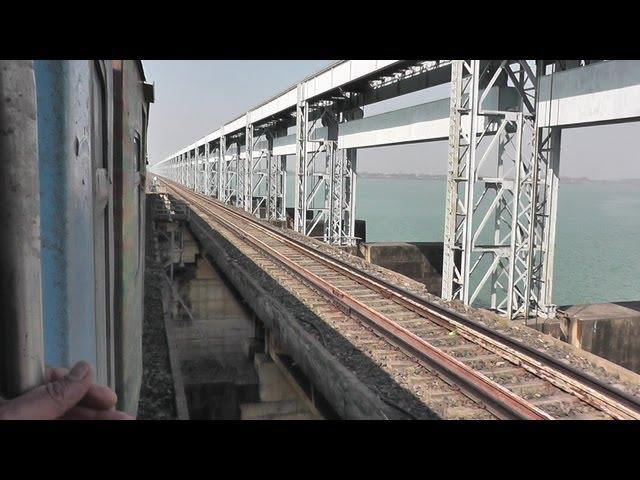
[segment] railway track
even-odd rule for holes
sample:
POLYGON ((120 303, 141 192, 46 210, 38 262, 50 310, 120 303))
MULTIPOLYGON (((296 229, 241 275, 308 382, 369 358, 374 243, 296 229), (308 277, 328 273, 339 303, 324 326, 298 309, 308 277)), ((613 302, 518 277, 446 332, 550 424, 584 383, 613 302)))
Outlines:
POLYGON ((543 353, 486 327, 455 312, 444 308, 315 249, 307 243, 299 241, 234 208, 166 180, 162 180, 168 191, 195 206, 206 216, 205 221, 233 236, 314 291, 328 305, 327 310, 339 310, 343 315, 373 331, 389 345, 400 349, 401 357, 398 362, 411 370, 411 361, 425 367, 416 375, 426 377, 418 380, 424 383, 443 381, 469 399, 464 408, 483 410, 485 414, 473 414, 473 418, 521 419, 640 419, 640 404, 637 399, 543 353))

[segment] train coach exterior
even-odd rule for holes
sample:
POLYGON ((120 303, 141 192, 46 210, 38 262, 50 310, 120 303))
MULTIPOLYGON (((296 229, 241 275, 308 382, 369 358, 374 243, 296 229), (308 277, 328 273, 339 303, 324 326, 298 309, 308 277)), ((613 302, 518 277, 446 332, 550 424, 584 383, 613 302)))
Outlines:
POLYGON ((113 198, 111 185, 113 176, 113 83, 111 65, 106 61, 85 61, 35 60, 34 66, 37 95, 37 117, 40 178, 42 254, 42 289, 45 359, 49 364, 66 366, 83 359, 95 364, 98 382, 115 387, 113 323, 113 198))
POLYGON ((141 330, 143 310, 144 246, 144 182, 149 104, 153 99, 153 87, 146 84, 141 61, 37 60, 33 61, 3 61, 0 73, 0 97, 6 100, 0 107, 0 126, 4 135, 0 140, 0 151, 7 184, 3 189, 5 205, 15 205, 14 209, 0 215, 6 233, 0 257, 0 283, 3 287, 7 315, 0 319, 0 395, 11 396, 31 388, 41 380, 43 363, 67 366, 84 359, 95 365, 97 381, 117 390, 120 407, 135 415, 142 375, 141 352, 141 330))
POLYGON ((153 88, 146 83, 141 63, 137 61, 113 60, 113 68, 115 109, 114 122, 114 155, 115 271, 116 280, 115 291, 115 306, 116 388, 119 398, 119 408, 134 413, 137 407, 142 375, 142 333, 145 243, 144 239, 145 211, 146 145, 149 105, 153 100, 153 88))

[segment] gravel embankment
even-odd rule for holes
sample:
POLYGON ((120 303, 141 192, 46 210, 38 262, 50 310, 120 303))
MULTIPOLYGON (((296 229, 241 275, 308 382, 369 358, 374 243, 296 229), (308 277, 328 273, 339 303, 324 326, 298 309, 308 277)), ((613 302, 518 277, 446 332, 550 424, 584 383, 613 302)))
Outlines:
POLYGON ((157 259, 157 247, 153 230, 150 205, 153 197, 147 196, 146 231, 145 283, 143 333, 142 345, 143 353, 143 374, 138 413, 138 419, 177 419, 175 400, 174 382, 172 377, 163 314, 161 288, 164 281, 162 268, 157 259))
POLYGON ((337 257, 350 264, 375 275, 380 278, 400 286, 438 305, 445 306, 514 339, 533 347, 565 363, 583 371, 608 384, 612 385, 629 394, 640 397, 640 382, 636 383, 622 379, 615 371, 609 371, 580 354, 580 350, 570 345, 527 326, 513 322, 509 323, 503 318, 498 315, 488 311, 466 306, 457 301, 449 302, 428 292, 425 286, 402 275, 370 263, 362 258, 346 253, 338 248, 323 243, 300 234, 290 229, 278 229, 292 238, 302 241, 319 250, 337 257))

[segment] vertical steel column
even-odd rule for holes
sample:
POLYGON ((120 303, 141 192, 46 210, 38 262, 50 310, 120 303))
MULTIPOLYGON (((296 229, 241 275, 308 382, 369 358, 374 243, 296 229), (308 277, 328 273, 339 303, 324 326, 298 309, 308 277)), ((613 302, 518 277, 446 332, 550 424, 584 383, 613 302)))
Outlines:
MULTIPOLYGON (((540 119, 537 108, 535 124, 536 138, 535 142, 538 166, 541 170, 537 175, 544 180, 538 191, 541 198, 537 198, 535 213, 535 227, 540 231, 536 233, 540 240, 540 250, 536 265, 535 260, 532 269, 540 269, 539 274, 532 280, 538 284, 532 284, 532 289, 538 287, 540 292, 537 314, 542 317, 554 317, 556 312, 556 306, 553 302, 553 277, 555 246, 555 239, 559 182, 559 172, 561 141, 561 129, 557 127, 548 127, 542 128, 538 127, 540 119)), ((536 63, 537 89, 537 98, 540 94, 540 81, 545 72, 545 61, 539 59, 536 63)), ((579 65, 579 61, 556 62, 554 69, 571 68, 579 65)), ((549 98, 552 98, 553 82, 552 72, 550 87, 549 98)), ((551 116, 551 108, 547 114, 551 116)))
POLYGON ((184 153, 183 153, 178 156, 179 162, 179 172, 180 178, 179 183, 182 185, 186 185, 185 170, 185 164, 184 153))
POLYGON ((194 147, 192 151, 194 153, 191 157, 193 176, 191 180, 191 188, 194 192, 198 192, 198 164, 199 154, 198 147, 194 147))
MULTIPOLYGON (((501 185, 495 184, 495 196, 497 204, 495 209, 494 222, 494 230, 493 241, 494 245, 500 244, 505 226, 505 218, 508 214, 508 203, 506 200, 505 188, 504 190, 501 185)), ((504 178, 505 172, 505 150, 511 139, 508 137, 504 137, 499 140, 497 163, 496 170, 497 178, 504 178)), ((498 306, 498 291, 501 280, 500 276, 501 272, 499 268, 495 268, 492 274, 491 281, 491 293, 490 304, 492 309, 496 310, 498 306)), ((512 228, 509 224, 507 228, 512 228)))
POLYGON ((197 173, 198 171, 197 180, 197 191, 202 194, 205 194, 205 189, 206 181, 205 183, 206 175, 206 154, 205 156, 206 142, 205 145, 196 147, 198 156, 197 167, 197 173))
POLYGON ((219 201, 226 202, 225 190, 226 164, 226 138, 223 131, 221 131, 220 139, 220 143, 218 159, 218 170, 217 174, 218 178, 217 194, 217 198, 219 201))
POLYGON ((218 145, 217 150, 214 146, 213 150, 210 155, 211 159, 211 171, 212 173, 210 179, 210 195, 215 198, 218 198, 219 192, 219 182, 220 160, 220 156, 219 152, 220 148, 220 139, 218 139, 218 145))
POLYGON ((294 220, 294 230, 302 234, 306 234, 307 192, 307 182, 308 178, 307 163, 308 120, 308 113, 309 105, 305 98, 305 92, 304 83, 300 83, 297 88, 296 119, 296 154, 294 220))
POLYGON ((539 315, 545 317, 554 317, 557 310, 552 298, 553 288, 553 279, 557 212, 559 181, 559 170, 561 143, 561 128, 539 129, 540 139, 537 150, 544 159, 547 168, 545 181, 546 187, 544 207, 544 211, 540 217, 546 224, 544 229, 543 250, 544 257, 542 276, 540 308, 539 315))
POLYGON ((465 207, 459 208, 459 182, 464 181, 461 155, 461 146, 468 147, 464 144, 460 145, 463 138, 461 133, 462 113, 468 107, 470 97, 468 93, 471 76, 464 77, 463 72, 465 61, 457 60, 452 63, 451 91, 450 98, 450 120, 448 166, 447 180, 443 259, 442 290, 442 297, 447 300, 458 299, 463 300, 463 276, 455 262, 458 252, 462 251, 461 247, 463 230, 460 226, 464 221, 465 207), (463 102, 463 92, 465 101, 463 102))
POLYGON ((357 165, 357 149, 346 149, 344 153, 346 157, 345 184, 345 195, 344 193, 345 203, 344 230, 345 241, 346 245, 351 246, 356 244, 355 230, 356 210, 357 165))
POLYGON ((465 188, 464 198, 462 200, 464 205, 465 219, 465 225, 463 230, 462 243, 463 253, 462 264, 463 274, 462 278, 463 284, 463 302, 469 305, 470 291, 470 287, 469 283, 471 264, 471 255, 473 236, 474 193, 476 170, 476 140, 478 127, 479 91, 479 61, 473 60, 471 63, 471 83, 469 93, 469 119, 470 123, 469 128, 469 138, 465 188))
POLYGON ((202 147, 201 161, 200 172, 199 189, 200 193, 206 195, 208 192, 208 156, 207 152, 208 148, 208 142, 205 141, 204 145, 202 147))
POLYGON ((184 186, 188 188, 190 184, 190 152, 188 151, 183 154, 185 174, 185 182, 184 186))
POLYGON ((188 151, 185 154, 185 173, 186 187, 190 189, 191 181, 191 153, 192 152, 188 151))
POLYGON ((191 181, 191 154, 190 150, 186 152, 185 153, 185 186, 190 189, 191 181))
POLYGON ((545 200, 553 193, 553 160, 548 160, 541 152, 541 145, 548 144, 538 134, 535 120, 536 78, 527 62, 510 60, 494 61, 455 61, 452 67, 452 82, 449 161, 442 292, 445 299, 459 298, 466 304, 488 304, 482 297, 484 287, 491 277, 490 305, 508 318, 529 317, 534 308, 537 315, 545 301, 541 296, 541 288, 548 280, 540 276, 550 268, 548 247, 543 246, 543 239, 549 240, 554 234, 548 215, 554 207, 545 200), (482 167, 488 167, 491 158, 497 158, 497 177, 481 176, 482 167), (483 230, 494 216, 494 235, 483 235, 483 230), (457 253, 462 257, 459 271, 455 263, 457 253), (550 174, 547 165, 552 165, 550 174))
MULTIPOLYGON (((322 123, 327 129, 327 137, 324 142, 325 152, 325 172, 321 178, 324 185, 324 241, 331 244, 337 245, 341 244, 342 234, 344 159, 343 152, 337 149, 339 115, 332 106, 322 112, 322 123)), ((314 186, 314 193, 317 187, 314 186)))
POLYGON ((200 174, 200 153, 199 148, 197 145, 194 149, 194 172, 193 189, 195 192, 199 192, 200 184, 199 178, 200 174))
MULTIPOLYGON (((347 149, 343 150, 344 160, 344 185, 342 223, 342 244, 352 246, 356 244, 355 231, 356 207, 357 167, 357 149, 347 149)), ((342 112, 342 121, 345 122, 363 118, 365 112, 360 108, 342 112)))
POLYGON ((235 144, 235 149, 236 153, 232 156, 232 162, 235 161, 235 170, 229 168, 229 172, 232 172, 228 184, 231 189, 230 198, 235 194, 235 206, 244 209, 244 198, 245 200, 244 190, 246 174, 246 161, 243 161, 240 157, 241 149, 239 137, 236 137, 235 144), (235 175, 235 183, 233 181, 233 175, 235 175), (235 191, 233 188, 234 183, 235 185, 235 191))
POLYGON ((279 202, 276 208, 276 217, 278 220, 285 221, 287 217, 286 210, 286 205, 287 197, 286 193, 287 189, 287 164, 286 155, 279 156, 280 164, 279 187, 279 202))
POLYGON ((245 157, 244 162, 241 162, 243 172, 242 189, 240 189, 238 194, 241 199, 241 206, 245 211, 252 212, 253 208, 253 168, 254 130, 253 124, 251 122, 250 113, 246 113, 245 143, 245 157))
POLYGON ((202 193, 207 196, 211 195, 210 188, 210 176, 211 176, 209 159, 210 155, 209 149, 210 143, 207 141, 205 141, 204 148, 204 176, 202 189, 202 193))
POLYGON ((280 181, 279 160, 273 154, 273 149, 274 137, 269 130, 266 134, 267 144, 267 188, 267 203, 266 208, 267 212, 266 217, 269 220, 274 220, 278 219, 278 195, 280 188, 280 181))

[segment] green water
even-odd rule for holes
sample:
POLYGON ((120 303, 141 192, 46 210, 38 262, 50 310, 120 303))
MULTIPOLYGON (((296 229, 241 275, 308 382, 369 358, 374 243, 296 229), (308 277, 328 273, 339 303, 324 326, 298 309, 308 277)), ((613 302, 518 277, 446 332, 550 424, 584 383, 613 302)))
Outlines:
MULTIPOLYGON (((640 300, 640 187, 621 184, 561 184, 559 196, 553 302, 562 305, 611 301, 640 300)), ((359 178, 357 193, 357 218, 367 221, 367 241, 443 241, 445 182, 432 180, 372 179, 359 178)), ((289 175, 288 205, 293 205, 293 178, 289 175)))

